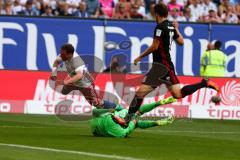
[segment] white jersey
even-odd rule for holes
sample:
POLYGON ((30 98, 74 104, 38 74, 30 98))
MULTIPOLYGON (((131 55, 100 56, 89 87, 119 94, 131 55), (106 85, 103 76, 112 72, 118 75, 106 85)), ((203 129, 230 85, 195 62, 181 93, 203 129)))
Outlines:
MULTIPOLYGON (((71 77, 75 76, 77 72, 81 72, 83 74, 83 78, 80 80, 74 83, 75 86, 82 87, 88 87, 92 85, 92 81, 93 81, 86 67, 84 62, 80 56, 75 52, 72 59, 68 61, 63 61, 63 62, 65 66, 69 76, 71 77)), ((62 59, 59 55, 58 57, 58 61, 62 61, 62 59)))

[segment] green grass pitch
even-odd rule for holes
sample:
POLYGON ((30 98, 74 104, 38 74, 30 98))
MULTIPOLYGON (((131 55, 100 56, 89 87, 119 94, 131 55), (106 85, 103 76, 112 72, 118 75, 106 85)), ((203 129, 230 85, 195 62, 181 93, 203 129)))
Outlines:
POLYGON ((178 120, 171 125, 143 130, 138 129, 127 138, 113 138, 95 137, 91 134, 88 121, 73 122, 60 120, 54 116, 0 114, 0 160, 69 160, 108 159, 117 159, 136 160, 140 159, 159 160, 240 160, 240 121, 206 120, 178 120), (12 144, 16 146, 10 146, 6 144, 12 144))

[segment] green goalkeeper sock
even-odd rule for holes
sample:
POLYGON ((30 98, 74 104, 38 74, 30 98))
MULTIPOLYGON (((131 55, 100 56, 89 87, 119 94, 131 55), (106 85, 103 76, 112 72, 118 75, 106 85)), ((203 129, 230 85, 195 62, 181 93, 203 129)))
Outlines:
POLYGON ((157 107, 162 103, 158 102, 153 102, 155 103, 146 104, 140 107, 139 110, 141 115, 150 111, 157 107))
POLYGON ((143 129, 144 129, 156 126, 159 125, 155 122, 157 121, 147 121, 139 120, 137 123, 137 127, 143 129))
POLYGON ((170 103, 177 102, 175 101, 177 100, 172 97, 168 97, 168 98, 161 100, 157 102, 152 103, 143 105, 144 106, 141 106, 139 110, 141 115, 152 110, 160 105, 168 104, 170 103))

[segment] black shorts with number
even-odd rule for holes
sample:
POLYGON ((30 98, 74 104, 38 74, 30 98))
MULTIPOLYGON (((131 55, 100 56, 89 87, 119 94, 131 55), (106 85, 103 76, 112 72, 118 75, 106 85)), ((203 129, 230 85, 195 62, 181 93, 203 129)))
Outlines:
POLYGON ((154 88, 155 88, 161 85, 162 84, 166 84, 167 86, 171 86, 179 83, 179 81, 175 73, 174 68, 168 68, 161 64, 153 64, 152 68, 149 71, 145 76, 142 82, 142 84, 148 85, 154 88))

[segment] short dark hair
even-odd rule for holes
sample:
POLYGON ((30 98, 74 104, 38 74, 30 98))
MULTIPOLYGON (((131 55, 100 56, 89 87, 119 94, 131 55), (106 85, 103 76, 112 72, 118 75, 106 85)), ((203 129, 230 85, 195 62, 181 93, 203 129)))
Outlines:
POLYGON ((214 43, 214 48, 216 49, 220 49, 222 44, 222 42, 218 40, 214 43))
POLYGON ((26 3, 26 5, 32 5, 33 3, 33 1, 31 0, 27 0, 26 3))
POLYGON ((65 44, 61 46, 61 50, 65 50, 68 54, 69 53, 73 54, 74 52, 74 48, 72 44, 65 44))
POLYGON ((215 12, 212 8, 211 10, 210 8, 209 13, 211 13, 215 12))
POLYGON ((154 6, 154 10, 155 14, 159 15, 161 17, 167 17, 168 15, 168 9, 166 5, 162 3, 160 3, 154 6))

